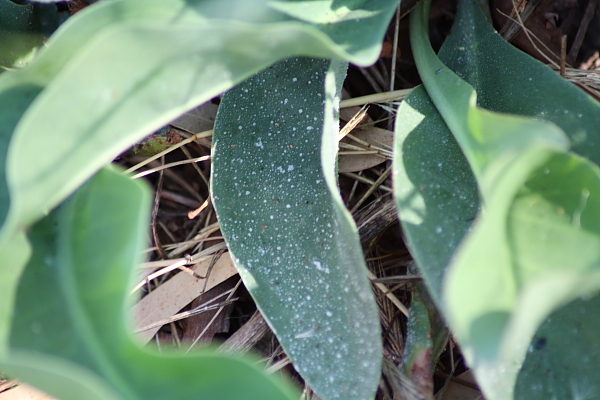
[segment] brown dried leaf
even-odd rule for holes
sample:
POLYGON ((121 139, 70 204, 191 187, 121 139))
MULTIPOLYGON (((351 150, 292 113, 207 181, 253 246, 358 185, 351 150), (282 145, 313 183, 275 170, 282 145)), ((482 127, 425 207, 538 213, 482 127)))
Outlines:
MULTIPOLYGON (((355 155, 346 155, 340 154, 338 163, 339 172, 355 172, 371 168, 380 164, 386 161, 385 155, 377 154, 355 155)), ((393 143, 393 132, 385 129, 374 127, 353 130, 352 135, 367 142, 373 146, 390 150, 393 143)), ((352 140, 344 138, 344 142, 353 145, 364 147, 352 140)), ((341 150, 347 151, 345 148, 341 150)))
MULTIPOLYGON (((208 290, 238 273, 232 262, 228 251, 220 257, 213 267, 205 287, 205 280, 194 277, 186 272, 180 272, 138 302, 132 309, 134 324, 134 329, 139 329, 172 316, 202 294, 203 289, 208 290)), ((147 343, 161 327, 157 327, 135 334, 142 343, 147 343)), ((200 276, 205 276, 209 268, 212 257, 197 264, 193 270, 200 276)))
POLYGON ((55 398, 42 392, 37 389, 32 387, 25 384, 22 384, 0 393, 0 400, 56 400, 55 398))
POLYGON ((473 388, 476 384, 475 380, 470 369, 457 377, 457 381, 451 381, 444 392, 443 399, 446 400, 476 400, 484 398, 480 391, 473 388), (467 385, 459 383, 463 380, 467 385))
POLYGON ((172 122, 172 125, 195 133, 207 131, 213 128, 218 107, 216 104, 206 103, 184 114, 176 120, 172 122))

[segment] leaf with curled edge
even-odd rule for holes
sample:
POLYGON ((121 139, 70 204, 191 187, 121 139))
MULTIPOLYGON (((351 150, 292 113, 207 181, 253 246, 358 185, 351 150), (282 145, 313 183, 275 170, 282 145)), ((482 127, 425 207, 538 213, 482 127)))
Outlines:
POLYGON ((197 0, 156 0, 130 1, 117 0, 98 2, 68 19, 55 33, 31 62, 21 69, 0 74, 0 126, 3 159, 0 182, 0 259, 11 261, 0 266, 0 353, 6 350, 6 333, 10 326, 15 286, 28 255, 28 244, 23 231, 47 214, 92 175, 136 142, 180 115, 217 95, 278 60, 294 55, 348 59, 360 65, 368 65, 376 60, 387 25, 399 0, 327 2, 331 8, 342 6, 352 10, 370 9, 368 16, 363 13, 335 17, 326 25, 303 22, 271 7, 268 2, 257 0, 206 2, 197 0))
POLYGON ((414 13, 411 36, 417 64, 427 92, 417 91, 399 108, 398 131, 396 170, 398 179, 396 189, 400 215, 420 267, 487 396, 491 399, 510 399, 527 347, 537 328, 551 311, 580 296, 592 293, 600 288, 599 258, 596 250, 600 244, 599 209, 600 171, 597 166, 574 152, 596 158, 598 106, 596 102, 546 68, 503 42, 490 28, 473 1, 465 0, 460 5, 455 28, 439 55, 448 63, 444 65, 433 52, 426 38, 427 13, 423 7, 414 13), (451 146, 422 165, 413 150, 426 147, 439 148, 444 140, 451 146), (441 245, 444 249, 426 257, 425 249, 441 245), (472 224, 478 204, 477 193, 481 200, 481 210, 472 224), (423 129, 428 123, 439 127, 427 133, 423 129), (440 171, 451 178, 433 179, 440 171), (495 112, 516 112, 522 109, 523 116, 495 112), (569 109, 573 111, 568 118, 560 118, 569 109), (588 111, 578 116, 578 107, 588 111), (432 136, 433 132, 446 132, 441 136, 432 136), (511 59, 510 68, 502 63, 511 59), (447 213, 456 207, 458 214, 447 213), (555 124, 540 119, 546 117, 555 124))
POLYGON ((297 370, 322 399, 368 399, 374 396, 379 381, 382 355, 378 311, 369 282, 356 228, 339 194, 335 164, 338 145, 337 110, 346 63, 308 58, 291 58, 278 63, 241 84, 224 96, 217 117, 213 142, 212 197, 225 239, 242 279, 297 370))
POLYGON ((31 228, 28 234, 33 247, 33 254, 20 280, 10 335, 10 350, 7 356, 0 357, 1 370, 33 385, 63 400, 100 399, 108 400, 135 399, 188 399, 197 398, 233 400, 242 398, 280 400, 298 399, 298 395, 289 383, 268 375, 252 359, 226 356, 207 349, 184 355, 173 350, 144 348, 132 337, 126 318, 132 298, 127 299, 128 290, 133 284, 134 266, 139 264, 146 239, 151 197, 147 186, 139 181, 133 181, 111 167, 101 171, 58 208, 31 228))

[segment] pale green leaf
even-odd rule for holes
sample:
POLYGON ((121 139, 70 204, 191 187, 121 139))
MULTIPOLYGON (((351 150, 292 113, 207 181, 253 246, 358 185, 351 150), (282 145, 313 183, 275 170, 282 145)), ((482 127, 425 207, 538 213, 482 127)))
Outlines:
POLYGON ((138 264, 146 236, 150 204, 149 188, 137 181, 133 181, 110 169, 104 169, 55 211, 35 225, 29 233, 34 252, 20 281, 10 337, 11 351, 0 359, 1 369, 64 400, 77 400, 90 398, 142 400, 159 399, 292 399, 298 397, 287 384, 268 376, 250 359, 243 359, 222 355, 207 349, 186 356, 170 350, 161 354, 151 349, 144 349, 132 339, 126 317, 133 298, 125 299, 133 277, 133 266, 138 264))
MULTIPOLYGON (((600 229, 594 217, 599 211, 600 169, 585 159, 566 151, 570 143, 560 128, 542 120, 497 113, 477 107, 475 90, 437 58, 426 39, 427 12, 422 8, 414 14, 411 35, 416 61, 429 96, 458 142, 475 176, 482 203, 481 213, 467 234, 469 223, 463 211, 457 227, 444 231, 451 218, 443 216, 439 193, 473 193, 472 181, 466 180, 453 190, 449 182, 437 187, 435 193, 416 193, 411 204, 409 195, 424 184, 435 179, 425 176, 435 174, 437 169, 431 167, 447 159, 439 157, 430 161, 428 169, 416 169, 410 153, 412 128, 400 129, 398 152, 404 156, 397 163, 399 182, 410 185, 397 190, 400 214, 407 213, 409 218, 404 224, 412 245, 422 246, 446 243, 451 246, 439 254, 444 258, 429 264, 427 258, 418 259, 426 248, 416 251, 417 259, 432 287, 439 290, 436 294, 446 314, 447 319, 489 399, 511 399, 518 371, 534 332, 551 311, 579 296, 591 293, 600 288, 600 258, 597 253, 600 229), (460 234, 466 234, 460 245, 453 249, 460 234), (415 220, 415 210, 421 210, 421 216, 415 220), (430 216, 425 215, 429 209, 436 212, 430 216)), ((497 111, 513 111, 507 105, 523 82, 519 95, 538 105, 527 108, 523 113, 538 117, 547 116, 565 130, 574 143, 581 141, 575 149, 583 153, 594 147, 594 122, 598 115, 597 104, 565 82, 551 85, 559 76, 541 80, 553 73, 524 56, 507 57, 509 46, 485 29, 484 19, 474 2, 463 0, 449 46, 467 40, 468 46, 456 46, 456 50, 441 52, 446 58, 459 57, 454 63, 460 76, 468 77, 486 93, 485 106, 497 111), (563 111, 582 107, 592 115, 560 120, 563 111), (514 59, 521 64, 512 74, 500 74, 502 61, 514 59), (550 87, 547 92, 532 90, 527 84, 533 78, 539 79, 536 84, 550 87), (476 68, 495 63, 490 73, 484 68, 476 68), (540 92, 546 95, 537 102, 540 92), (506 97, 501 93, 508 87, 506 97)), ((402 124, 402 116, 408 115, 418 139, 427 114, 436 114, 419 98, 421 91, 400 108, 398 127, 402 124)), ((439 137, 429 136, 419 141, 439 142, 439 137)), ((465 166, 464 161, 459 156, 453 169, 465 166)), ((465 201, 459 197, 450 203, 455 207, 465 201)), ((439 117, 428 122, 438 126, 439 117)))
MULTIPOLYGON (((397 5, 397 0, 378 1, 376 13, 368 1, 351 2, 348 7, 360 17, 356 19, 336 17, 327 26, 316 26, 302 22, 281 13, 262 1, 105 0, 78 13, 64 24, 25 68, 0 74, 0 103, 12 108, 0 108, 0 131, 2 138, 2 166, 0 181, 0 218, 3 222, 0 241, 11 241, 10 237, 44 216, 94 173, 136 142, 186 111, 208 100, 276 61, 296 54, 349 59, 363 66, 374 61, 378 55, 384 30, 397 5), (363 8, 373 11, 367 19, 361 12, 363 8)), ((11 283, 7 283, 8 290, 2 293, 0 304, 0 326, 8 327, 14 294, 11 283)), ((17 278, 23 265, 12 265, 10 274, 17 278)), ((0 348, 6 341, 0 329, 0 348)))

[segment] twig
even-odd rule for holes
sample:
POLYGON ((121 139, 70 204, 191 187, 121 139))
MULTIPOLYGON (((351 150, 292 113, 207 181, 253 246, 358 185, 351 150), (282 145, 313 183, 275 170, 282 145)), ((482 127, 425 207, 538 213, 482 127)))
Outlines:
POLYGON ((567 35, 563 35, 561 39, 561 49, 560 70, 560 75, 564 78, 566 75, 566 57, 567 39, 567 35))
POLYGON ((575 60, 578 54, 588 29, 590 23, 594 15, 597 4, 597 0, 589 0, 583 17, 570 51, 569 50, 569 55, 570 59, 575 60))
POLYGON ((399 35, 399 27, 401 10, 401 6, 399 3, 396 13, 394 32, 393 42, 392 57, 391 66, 390 81, 389 90, 392 91, 395 89, 395 80, 397 61, 397 51, 399 35))
POLYGON ((190 219, 194 219, 195 218, 208 206, 210 202, 210 198, 208 198, 201 206, 194 210, 189 212, 188 214, 188 218, 190 219))
POLYGON ((392 169, 391 165, 390 167, 386 169, 386 170, 373 184, 369 189, 363 196, 354 206, 351 211, 351 213, 354 213, 358 208, 383 182, 390 174, 392 169))
MULTIPOLYGON (((162 170, 159 175, 158 183, 157 183, 152 214, 152 222, 151 226, 153 239, 155 245, 158 253, 161 259, 165 259, 166 257, 164 250, 161 245, 159 239, 156 225, 160 202, 161 193, 163 184, 164 176, 162 170)), ((164 164, 164 157, 161 157, 161 164, 164 164)))

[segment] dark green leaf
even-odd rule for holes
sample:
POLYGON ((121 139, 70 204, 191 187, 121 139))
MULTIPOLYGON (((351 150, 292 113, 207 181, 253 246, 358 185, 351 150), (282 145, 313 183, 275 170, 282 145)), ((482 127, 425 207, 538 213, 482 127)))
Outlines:
POLYGON ((224 96, 216 120, 213 147, 212 195, 222 230, 239 271, 247 287, 297 369, 323 399, 367 399, 373 397, 379 381, 382 354, 378 313, 368 279, 356 228, 340 197, 335 170, 338 131, 335 111, 339 100, 346 65, 321 59, 295 58, 278 63, 241 84, 224 96))
POLYGON ((32 22, 33 5, 18 5, 9 0, 0 0, 0 43, 3 43, 0 47, 0 73, 5 68, 11 67, 17 59, 41 43, 41 39, 30 33, 32 22))
POLYGON ((579 299, 556 311, 540 326, 528 349, 526 358, 518 378, 515 393, 515 399, 529 400, 566 399, 580 400, 587 399, 596 399, 600 394, 600 373, 597 366, 600 362, 600 343, 598 339, 598 326, 600 326, 600 295, 591 298, 579 299))

